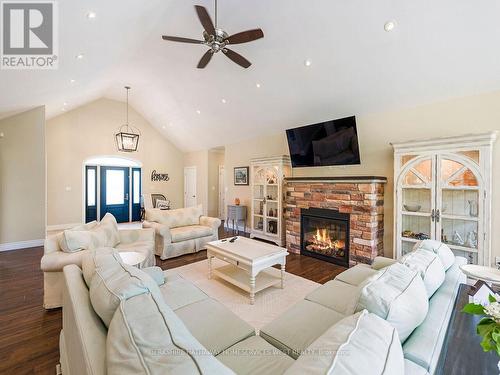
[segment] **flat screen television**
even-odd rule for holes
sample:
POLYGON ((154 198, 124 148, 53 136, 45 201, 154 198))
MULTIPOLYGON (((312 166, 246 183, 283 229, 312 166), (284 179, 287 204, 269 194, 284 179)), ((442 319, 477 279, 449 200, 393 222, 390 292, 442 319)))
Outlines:
POLYGON ((358 140, 355 116, 344 118, 306 126, 286 130, 292 165, 294 167, 315 167, 320 166, 353 165, 360 164, 360 160, 358 140))

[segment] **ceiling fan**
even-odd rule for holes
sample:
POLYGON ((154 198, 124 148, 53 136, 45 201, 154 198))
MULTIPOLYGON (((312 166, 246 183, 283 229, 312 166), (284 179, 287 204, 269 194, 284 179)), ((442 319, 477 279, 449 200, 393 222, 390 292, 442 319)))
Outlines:
POLYGON ((264 32, 260 29, 253 29, 234 34, 230 36, 223 30, 217 27, 217 0, 215 0, 215 27, 206 8, 198 5, 195 6, 196 12, 201 23, 204 29, 203 34, 204 40, 199 40, 173 36, 162 36, 162 40, 194 44, 203 44, 210 48, 202 57, 198 63, 197 68, 201 69, 205 68, 210 61, 213 55, 221 51, 231 60, 244 68, 251 66, 251 62, 242 56, 227 47, 228 45, 239 44, 253 41, 264 37, 264 32))

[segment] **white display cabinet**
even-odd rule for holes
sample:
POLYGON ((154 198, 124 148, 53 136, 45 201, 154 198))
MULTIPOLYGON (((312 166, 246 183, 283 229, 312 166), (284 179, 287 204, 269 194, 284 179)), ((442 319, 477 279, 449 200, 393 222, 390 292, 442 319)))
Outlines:
POLYGON ((251 230, 250 237, 264 239, 275 243, 280 246, 285 246, 285 230, 283 204, 284 200, 283 189, 284 177, 291 177, 291 164, 288 156, 253 159, 251 162, 251 189, 252 193, 251 212, 251 230))
POLYGON ((455 254, 466 257, 472 264, 491 265, 491 215, 492 149, 497 135, 496 131, 490 133, 398 143, 393 143, 394 153, 395 229, 394 238, 396 258, 412 250, 417 241, 427 238, 438 240, 448 244, 455 254))

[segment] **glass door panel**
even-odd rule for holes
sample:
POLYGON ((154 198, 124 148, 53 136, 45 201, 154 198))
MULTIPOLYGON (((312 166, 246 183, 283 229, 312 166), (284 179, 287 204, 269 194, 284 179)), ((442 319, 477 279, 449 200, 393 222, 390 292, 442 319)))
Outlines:
POLYGON ((450 245, 468 248, 476 250, 478 249, 478 221, 472 220, 451 219, 443 218, 441 228, 441 241, 450 245))
POLYGON ((441 212, 443 217, 478 217, 479 190, 442 189, 442 197, 441 212))
POLYGON ((117 222, 129 222, 129 167, 101 167, 101 203, 100 218, 104 217, 105 214, 109 212, 116 218, 117 222))
POLYGON ((403 206, 403 210, 408 213, 415 212, 431 213, 432 206, 431 189, 421 189, 407 188, 403 188, 402 191, 403 206))
POLYGON ((431 217, 419 216, 403 215, 402 222, 402 240, 420 240, 432 238, 431 217))
POLYGON ((141 168, 133 168, 132 171, 132 221, 141 221, 141 197, 142 193, 141 172, 141 168))
POLYGON ((86 223, 97 220, 97 166, 86 166, 86 187, 85 202, 86 200, 85 221, 86 223))

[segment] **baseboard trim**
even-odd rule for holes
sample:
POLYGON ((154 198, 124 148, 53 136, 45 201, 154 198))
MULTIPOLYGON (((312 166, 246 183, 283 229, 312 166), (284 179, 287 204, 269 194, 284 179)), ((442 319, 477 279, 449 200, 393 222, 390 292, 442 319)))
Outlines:
POLYGON ((54 225, 50 225, 46 227, 46 231, 52 231, 69 229, 79 225, 82 225, 82 223, 70 223, 68 224, 62 224, 54 225))
POLYGON ((44 239, 39 239, 35 240, 32 240, 15 242, 7 243, 0 244, 0 252, 7 251, 23 249, 36 247, 43 246, 44 242, 44 239))

